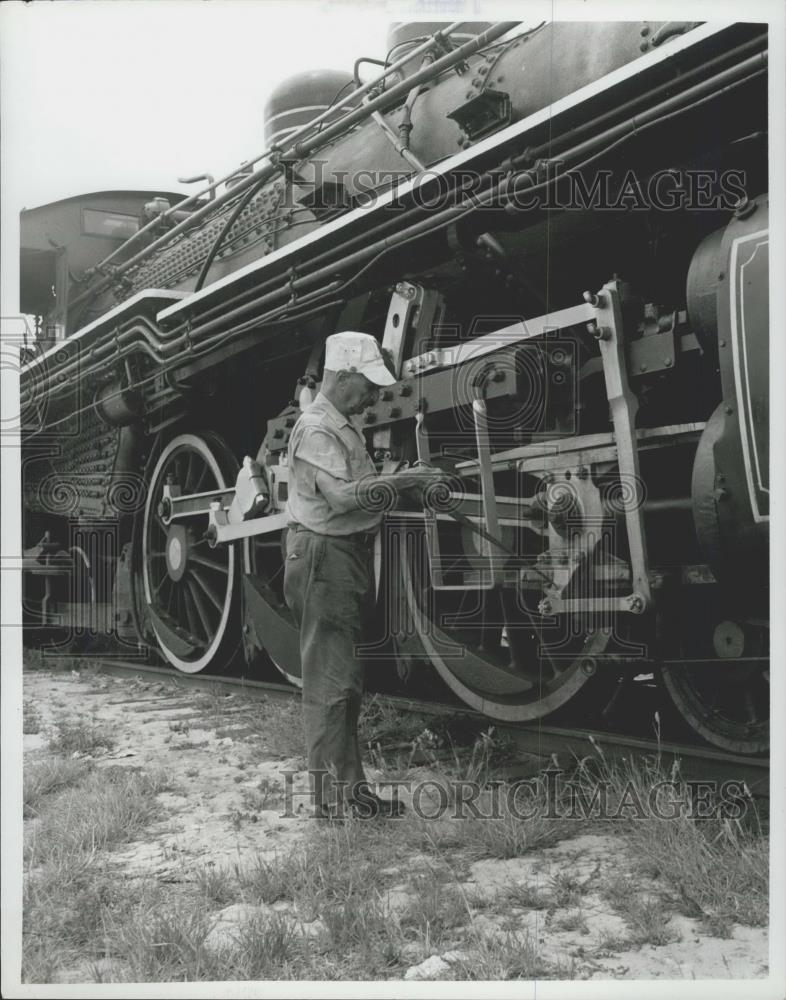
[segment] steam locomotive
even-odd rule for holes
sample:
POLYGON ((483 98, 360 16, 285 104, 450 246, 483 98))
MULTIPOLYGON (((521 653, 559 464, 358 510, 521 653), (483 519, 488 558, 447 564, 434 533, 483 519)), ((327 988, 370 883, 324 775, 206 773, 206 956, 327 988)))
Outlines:
POLYGON ((180 671, 200 672, 268 658, 295 684, 300 672, 297 633, 282 595, 288 438, 297 416, 318 390, 326 337, 339 330, 362 330, 379 338, 398 379, 359 420, 380 471, 430 462, 451 473, 450 486, 419 507, 379 497, 386 514, 377 549, 380 639, 364 653, 402 681, 431 670, 464 702, 495 719, 533 720, 570 707, 581 717, 637 676, 651 672, 661 681, 687 727, 716 747, 754 755, 768 748, 768 393, 767 26, 679 22, 442 24, 394 23, 385 61, 359 58, 352 73, 310 72, 281 83, 265 105, 265 153, 195 194, 104 190, 23 211, 21 218, 21 309, 36 320, 21 372, 26 624, 31 640, 90 644, 107 632, 131 655, 151 648, 180 671))

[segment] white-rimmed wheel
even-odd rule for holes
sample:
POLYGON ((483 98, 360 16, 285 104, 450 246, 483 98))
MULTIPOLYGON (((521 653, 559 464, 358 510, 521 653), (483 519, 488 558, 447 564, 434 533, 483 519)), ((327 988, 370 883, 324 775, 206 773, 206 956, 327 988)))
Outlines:
POLYGON ((232 546, 209 547, 205 532, 207 525, 205 517, 177 521, 165 526, 159 510, 164 485, 169 483, 178 485, 182 495, 227 488, 234 480, 237 462, 221 439, 211 433, 195 434, 178 435, 162 449, 150 476, 143 526, 141 554, 144 598, 151 626, 162 655, 179 670, 192 674, 212 667, 223 670, 235 654, 239 639, 233 603, 237 586, 235 553, 232 546))
MULTIPOLYGON (((501 588, 432 591, 423 535, 413 531, 410 540, 398 546, 401 597, 406 605, 406 634, 417 639, 425 655, 445 683, 466 704, 492 718, 508 721, 531 721, 551 714, 579 699, 585 718, 607 703, 610 677, 596 668, 598 662, 608 647, 611 633, 608 621, 595 623, 591 617, 569 621, 562 618, 544 618, 536 612, 538 596, 501 588)), ((442 563, 447 575, 461 557, 443 558, 442 563)), ((457 541, 451 551, 460 551, 457 541)), ((401 648, 407 652, 406 638, 401 648)))

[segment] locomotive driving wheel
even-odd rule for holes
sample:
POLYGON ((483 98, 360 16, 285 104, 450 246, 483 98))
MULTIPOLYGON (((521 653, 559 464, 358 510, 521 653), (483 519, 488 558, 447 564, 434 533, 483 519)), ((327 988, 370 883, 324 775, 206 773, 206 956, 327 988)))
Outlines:
MULTIPOLYGON (((408 619, 408 630, 417 637, 423 651, 444 681, 465 703, 491 717, 508 721, 528 721, 551 714, 579 695, 582 706, 598 707, 606 691, 605 676, 597 672, 597 659, 608 646, 611 632, 608 623, 577 616, 544 617, 538 614, 536 598, 510 587, 435 591, 430 583, 424 535, 411 546, 399 545, 401 582, 408 619)), ((446 580, 451 568, 445 561, 446 580)))
POLYGON ((147 613, 159 647, 164 657, 178 669, 188 673, 200 672, 213 663, 224 668, 234 654, 238 639, 233 603, 236 587, 235 551, 232 546, 210 547, 201 522, 195 518, 164 523, 159 507, 165 483, 176 484, 184 495, 227 488, 232 483, 237 463, 226 445, 215 434, 189 434, 178 435, 163 448, 150 475, 142 532, 142 579, 147 613))
POLYGON ((676 648, 669 651, 669 661, 659 668, 664 685, 683 721, 709 743, 727 751, 743 754, 758 754, 766 752, 769 746, 769 638, 768 621, 757 618, 734 619, 724 614, 732 609, 723 604, 714 586, 705 586, 699 594, 686 596, 668 621, 677 639, 676 648))
POLYGON ((662 666, 661 672, 665 686, 681 715, 691 728, 711 744, 729 751, 744 754, 765 753, 769 746, 769 673, 760 663, 740 661, 718 662, 697 665, 662 666))

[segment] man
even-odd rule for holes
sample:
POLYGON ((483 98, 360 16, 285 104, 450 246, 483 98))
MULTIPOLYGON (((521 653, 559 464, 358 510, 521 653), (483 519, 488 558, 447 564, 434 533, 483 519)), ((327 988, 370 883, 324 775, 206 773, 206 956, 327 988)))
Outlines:
POLYGON ((327 338, 324 375, 320 392, 299 418, 292 431, 288 451, 289 475, 288 510, 290 526, 287 537, 284 586, 285 599, 299 625, 303 689, 302 699, 309 769, 312 775, 316 817, 325 819, 343 815, 346 807, 359 816, 399 814, 400 804, 379 799, 370 792, 365 780, 357 734, 357 727, 363 687, 363 668, 355 649, 367 640, 374 599, 373 547, 382 517, 372 500, 375 489, 407 490, 439 478, 439 472, 430 478, 418 472, 378 476, 363 435, 352 419, 377 400, 380 387, 395 383, 373 335, 346 331, 327 338))

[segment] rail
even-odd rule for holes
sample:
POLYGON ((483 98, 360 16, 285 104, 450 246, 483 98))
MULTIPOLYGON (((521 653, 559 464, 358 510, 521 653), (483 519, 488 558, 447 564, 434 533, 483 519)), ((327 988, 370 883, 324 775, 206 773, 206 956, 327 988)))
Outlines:
MULTIPOLYGON (((765 798, 769 796, 769 759, 742 756, 695 744, 685 744, 631 736, 627 734, 590 729, 579 726, 573 728, 537 722, 523 723, 501 723, 462 705, 377 693, 376 697, 385 704, 403 711, 426 715, 454 716, 475 722, 485 730, 492 723, 496 730, 511 739, 522 754, 522 759, 505 769, 505 777, 512 779, 531 773, 552 762, 568 769, 570 764, 587 757, 601 755, 609 762, 628 762, 636 758, 660 762, 666 771, 673 762, 678 762, 680 776, 687 781, 733 780, 744 783, 754 796, 765 798)), ((168 668, 113 659, 96 658, 95 663, 102 672, 123 676, 136 674, 154 676, 182 687, 245 692, 250 697, 298 698, 301 692, 290 685, 239 677, 199 674, 180 674, 168 668)))

